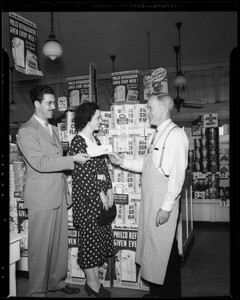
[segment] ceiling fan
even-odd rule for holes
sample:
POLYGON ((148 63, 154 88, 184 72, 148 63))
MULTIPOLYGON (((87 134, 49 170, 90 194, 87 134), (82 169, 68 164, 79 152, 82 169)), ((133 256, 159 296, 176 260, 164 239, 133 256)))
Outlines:
POLYGON ((177 96, 173 99, 174 101, 174 105, 179 113, 180 111, 180 107, 193 108, 201 108, 204 106, 200 103, 194 102, 188 102, 186 103, 184 99, 179 96, 179 91, 180 87, 182 87, 187 84, 187 82, 186 78, 183 73, 181 69, 181 51, 180 34, 180 30, 182 23, 179 22, 175 24, 177 28, 178 32, 179 45, 174 47, 174 48, 176 55, 176 71, 177 75, 174 82, 176 86, 177 90, 177 96))

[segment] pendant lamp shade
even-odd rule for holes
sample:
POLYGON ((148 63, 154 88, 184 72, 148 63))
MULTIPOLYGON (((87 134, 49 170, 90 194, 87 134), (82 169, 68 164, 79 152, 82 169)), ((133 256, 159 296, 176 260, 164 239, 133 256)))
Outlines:
POLYGON ((184 76, 182 72, 178 72, 177 76, 174 81, 174 84, 177 86, 181 86, 179 87, 183 86, 187 84, 187 80, 185 76, 184 76))
POLYGON ((53 12, 51 12, 51 33, 49 36, 50 39, 46 41, 43 47, 43 53, 44 55, 52 60, 54 60, 57 58, 62 56, 63 54, 63 49, 58 40, 55 39, 55 35, 53 33, 53 12))
POLYGON ((52 60, 56 60, 55 59, 62 56, 63 52, 62 46, 60 44, 57 40, 47 40, 44 45, 43 48, 43 53, 44 55, 52 60))

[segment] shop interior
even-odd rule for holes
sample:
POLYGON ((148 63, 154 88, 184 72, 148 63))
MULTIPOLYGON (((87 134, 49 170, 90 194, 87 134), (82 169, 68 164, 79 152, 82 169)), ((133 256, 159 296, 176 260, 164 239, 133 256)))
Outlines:
MULTIPOLYGON (((182 208, 178 229, 179 252, 182 257, 182 297, 213 297, 228 296, 232 293, 230 264, 231 210, 229 158, 230 154, 230 118, 231 104, 236 93, 234 81, 236 74, 237 32, 237 11, 121 11, 59 11, 16 11, 17 15, 32 22, 36 27, 36 58, 32 73, 23 67, 13 44, 9 11, 2 13, 2 48, 9 60, 8 71, 9 119, 10 165, 16 163, 19 154, 16 144, 16 135, 19 127, 33 115, 33 108, 28 94, 32 87, 39 84, 48 84, 54 89, 57 99, 66 99, 67 106, 65 110, 57 107, 53 117, 53 124, 67 123, 70 113, 74 112, 74 106, 71 102, 69 83, 89 75, 91 63, 95 68, 97 88, 95 95, 95 99, 103 112, 113 113, 113 107, 119 105, 128 105, 127 101, 118 101, 114 94, 113 73, 138 70, 138 95, 133 104, 146 105, 144 90, 144 76, 161 67, 166 73, 167 91, 174 100, 174 106, 171 117, 174 122, 187 130, 190 143, 189 155, 194 154, 194 159, 189 161, 185 183, 182 192, 181 202, 182 208), (198 143, 203 144, 203 128, 208 128, 207 132, 214 132, 216 139, 217 167, 211 165, 211 157, 207 168, 203 163, 203 153, 199 161, 202 167, 198 167, 197 161, 198 143), (48 39, 58 41, 60 46, 54 58, 43 50, 48 39), (211 192, 210 184, 214 186, 216 181, 217 191, 211 192), (213 120, 213 125, 209 125, 208 120, 213 120)), ((26 227, 17 227, 9 230, 21 236, 10 242, 15 248, 10 251, 13 256, 11 274, 11 296, 26 297, 28 281, 26 227)), ((112 297, 138 298, 146 294, 147 287, 139 285, 134 280, 123 279, 119 284, 112 276, 105 284, 111 289, 112 297)), ((69 282, 80 286, 82 292, 75 296, 79 298, 87 297, 82 286, 84 280, 78 272, 69 275, 69 282)), ((21 205, 21 191, 16 190, 15 198, 21 205)), ((63 297, 58 293, 49 293, 48 297, 63 297)), ((17 210, 22 211, 19 204, 17 210)))

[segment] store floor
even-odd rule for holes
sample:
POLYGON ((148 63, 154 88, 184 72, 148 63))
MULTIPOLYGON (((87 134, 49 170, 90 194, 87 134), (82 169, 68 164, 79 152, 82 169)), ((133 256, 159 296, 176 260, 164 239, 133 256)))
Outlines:
MULTIPOLYGON (((216 223, 194 222, 194 243, 188 258, 183 266, 181 271, 182 285, 182 297, 210 297, 214 296, 218 297, 225 296, 229 296, 230 292, 230 236, 228 223, 216 223)), ((110 288, 113 298, 140 298, 147 292, 138 290, 119 288, 110 288)), ((28 279, 26 275, 20 274, 17 273, 17 294, 20 298, 26 296, 27 290, 28 279)), ((62 298, 60 297, 77 298, 88 298, 88 297, 82 285, 80 285, 81 291, 79 294, 69 296, 60 292, 52 293, 48 293, 47 297, 62 298)))

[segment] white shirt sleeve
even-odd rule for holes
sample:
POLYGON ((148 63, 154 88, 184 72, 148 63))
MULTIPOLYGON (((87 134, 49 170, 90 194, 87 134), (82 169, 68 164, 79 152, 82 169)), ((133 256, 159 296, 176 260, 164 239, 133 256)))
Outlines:
POLYGON ((135 159, 132 160, 124 158, 123 160, 123 164, 121 166, 122 168, 132 171, 140 173, 142 172, 144 160, 143 158, 135 159))
POLYGON ((165 200, 160 208, 166 211, 171 211, 173 208, 176 200, 181 192, 182 188, 185 178, 185 171, 187 167, 188 161, 188 155, 189 141, 185 132, 183 128, 179 130, 174 130, 168 137, 166 141, 165 147, 165 151, 163 161, 163 168, 164 170, 164 165, 167 166, 167 174, 169 175, 169 179, 167 189, 165 196, 165 200))

